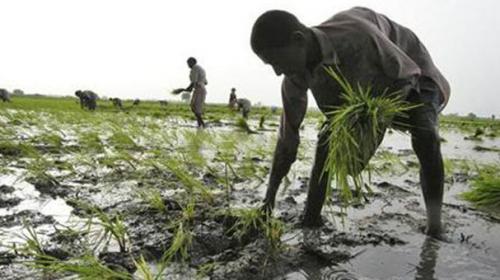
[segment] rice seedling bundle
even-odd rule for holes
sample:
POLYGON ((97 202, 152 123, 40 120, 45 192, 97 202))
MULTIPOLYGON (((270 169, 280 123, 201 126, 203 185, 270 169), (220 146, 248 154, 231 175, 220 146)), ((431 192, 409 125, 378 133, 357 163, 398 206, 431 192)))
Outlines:
POLYGON ((349 203, 353 197, 349 184, 349 177, 353 181, 357 194, 361 194, 361 189, 363 185, 362 171, 374 154, 384 135, 386 128, 390 126, 395 116, 405 116, 405 112, 417 106, 406 103, 400 91, 390 92, 386 89, 383 93, 372 93, 372 86, 364 87, 359 84, 355 87, 339 72, 330 67, 325 67, 326 72, 341 86, 342 105, 334 107, 327 114, 327 124, 323 129, 322 133, 327 133, 328 154, 323 171, 323 176, 328 176, 329 187, 334 179, 341 192, 342 202, 349 203))
POLYGON ((466 200, 470 201, 477 207, 483 210, 489 211, 493 213, 500 213, 500 177, 498 172, 500 171, 497 166, 487 166, 480 169, 478 175, 472 182, 472 188, 470 191, 462 193, 462 197, 466 200))

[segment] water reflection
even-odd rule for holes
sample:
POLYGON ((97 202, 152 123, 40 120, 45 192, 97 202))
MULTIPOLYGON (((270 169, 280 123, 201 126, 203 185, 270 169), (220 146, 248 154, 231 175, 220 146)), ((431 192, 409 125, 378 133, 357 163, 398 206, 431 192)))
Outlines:
POLYGON ((439 250, 440 246, 439 241, 433 238, 427 237, 424 241, 421 248, 420 258, 420 262, 416 268, 416 272, 415 279, 418 280, 438 280, 435 276, 435 269, 439 250))

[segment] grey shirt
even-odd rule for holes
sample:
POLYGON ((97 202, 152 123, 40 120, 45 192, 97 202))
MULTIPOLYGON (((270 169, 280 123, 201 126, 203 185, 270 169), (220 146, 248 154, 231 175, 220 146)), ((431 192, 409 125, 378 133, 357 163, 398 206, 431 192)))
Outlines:
POLYGON ((239 98, 236 101, 237 106, 238 104, 238 108, 242 108, 243 110, 248 111, 251 109, 251 103, 248 99, 244 98, 239 98))
POLYGON ((323 60, 309 73, 298 76, 284 78, 282 84, 282 93, 283 111, 270 179, 272 184, 276 184, 288 171, 296 156, 299 139, 299 128, 303 120, 307 107, 307 90, 310 89, 320 110, 326 112, 333 106, 341 105, 340 94, 341 90, 337 83, 325 72, 323 66, 332 66, 339 68, 350 83, 355 84, 359 83, 364 86, 371 85, 374 93, 381 92, 388 87, 389 92, 409 86, 417 88, 426 86, 426 83, 433 83, 439 87, 442 106, 447 103, 450 90, 448 83, 433 63, 429 53, 417 37, 411 30, 396 23, 384 16, 366 8, 357 7, 341 12, 319 25, 311 28, 320 45, 323 60))
POLYGON ((203 86, 207 84, 206 73, 204 69, 200 66, 197 64, 195 64, 191 69, 189 77, 190 77, 190 81, 196 86, 203 85, 203 86))

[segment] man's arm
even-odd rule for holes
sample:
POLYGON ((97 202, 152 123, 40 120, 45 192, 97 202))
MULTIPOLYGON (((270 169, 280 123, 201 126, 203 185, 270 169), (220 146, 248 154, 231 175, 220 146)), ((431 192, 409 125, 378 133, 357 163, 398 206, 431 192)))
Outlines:
POLYGON ((275 149, 273 161, 271 169, 269 182, 264 203, 265 210, 269 211, 274 209, 275 197, 282 179, 288 172, 293 162, 295 161, 298 147, 300 140, 299 129, 305 115, 307 107, 307 88, 301 86, 289 78, 285 77, 282 84, 282 93, 283 111, 281 119, 277 144, 275 149))

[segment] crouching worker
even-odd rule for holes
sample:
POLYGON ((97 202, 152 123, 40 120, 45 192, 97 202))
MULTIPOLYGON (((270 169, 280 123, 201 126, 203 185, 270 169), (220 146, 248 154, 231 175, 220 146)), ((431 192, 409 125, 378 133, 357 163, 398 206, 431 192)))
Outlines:
MULTIPOLYGON (((325 72, 325 65, 340 70, 347 80, 354 84, 358 83, 365 88, 369 85, 373 87, 372 93, 381 92, 386 88, 391 92, 399 91, 410 104, 421 104, 407 112, 408 118, 403 119, 411 134, 412 145, 420 164, 420 182, 427 212, 427 222, 426 233, 439 238, 442 232, 441 219, 444 173, 438 131, 438 114, 446 104, 450 93, 449 84, 434 64, 428 52, 422 43, 412 31, 383 15, 366 8, 357 7, 338 13, 326 21, 314 27, 306 27, 293 15, 284 11, 269 11, 261 15, 254 24, 251 36, 251 48, 263 62, 270 65, 278 76, 284 74, 282 85, 282 93, 283 109, 278 140, 271 169, 270 177, 263 208, 270 211, 274 208, 276 194, 283 177, 288 173, 291 164, 295 161, 300 138, 299 129, 307 109, 307 90, 310 89, 319 108, 324 114, 329 112, 333 106, 340 106, 343 101, 339 84, 325 72)), ((321 176, 329 148, 324 134, 319 136, 314 163, 311 173, 303 223, 306 228, 322 226, 321 213, 327 188, 327 176, 321 176)))
POLYGON ((248 118, 248 115, 251 109, 251 103, 248 99, 242 98, 237 98, 236 94, 235 93, 236 89, 232 87, 229 100, 229 107, 232 109, 237 110, 242 112, 242 116, 246 119, 248 118))
POLYGON ((0 89, 0 100, 2 100, 4 102, 10 102, 10 93, 5 89, 0 89))
POLYGON ((75 93, 75 94, 80 100, 80 104, 82 109, 86 108, 92 111, 96 109, 98 96, 97 94, 89 90, 82 91, 78 89, 75 93))
POLYGON ((187 61, 188 67, 191 69, 189 77, 190 79, 190 84, 187 88, 183 88, 175 89, 172 93, 176 94, 180 94, 182 92, 189 92, 193 91, 190 104, 192 112, 193 112, 196 118, 197 122, 199 128, 205 128, 206 126, 202 118, 203 110, 207 92, 205 87, 207 84, 206 74, 204 69, 198 64, 196 58, 190 57, 187 61))
POLYGON ((109 99, 113 104, 113 106, 119 109, 123 109, 123 107, 122 100, 119 98, 109 98, 109 99))

